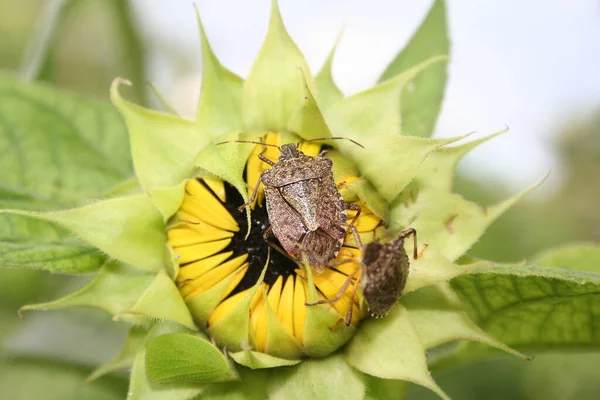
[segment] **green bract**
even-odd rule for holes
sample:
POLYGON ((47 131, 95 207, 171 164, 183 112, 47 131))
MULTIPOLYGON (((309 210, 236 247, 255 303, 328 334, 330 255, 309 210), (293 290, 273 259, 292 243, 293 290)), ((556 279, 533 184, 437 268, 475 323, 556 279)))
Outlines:
MULTIPOLYGON (((195 121, 139 107, 122 98, 120 91, 127 80, 115 79, 110 95, 126 126, 112 108, 47 88, 34 88, 0 76, 0 142, 15 151, 0 159, 0 254, 2 266, 43 269, 55 273, 97 272, 93 280, 77 292, 51 302, 22 307, 23 311, 79 306, 97 307, 132 325, 121 355, 89 376, 89 381, 114 370, 132 369, 128 399, 189 399, 201 394, 203 398, 333 399, 398 398, 408 382, 419 384, 448 399, 429 374, 428 361, 438 368, 497 349, 526 358, 510 346, 600 344, 598 322, 600 276, 597 264, 581 266, 588 272, 575 271, 590 258, 580 259, 565 250, 536 259, 538 267, 498 266, 486 261, 457 262, 500 215, 528 191, 485 209, 451 192, 456 166, 463 155, 490 137, 448 147, 462 138, 430 139, 439 112, 445 86, 449 47, 444 1, 436 0, 422 25, 402 52, 391 62, 376 86, 346 98, 335 84, 331 72, 333 52, 315 78, 282 23, 277 3, 273 0, 269 33, 246 80, 230 72, 215 58, 200 24, 203 62, 202 90, 195 121), (339 317, 323 307, 308 308, 301 344, 278 324, 270 305, 264 310, 270 335, 264 352, 257 351, 247 312, 259 285, 227 315, 208 328, 197 321, 208 321, 230 280, 186 301, 175 282, 179 272, 179 256, 168 246, 166 230, 183 201, 186 183, 195 176, 222 180, 235 187, 243 200, 249 199, 244 173, 253 144, 213 145, 228 140, 255 140, 272 131, 288 141, 336 136, 350 137, 363 145, 364 149, 343 141, 330 141, 335 178, 356 177, 346 185, 348 200, 360 200, 395 233, 409 226, 417 229, 420 241, 430 245, 421 258, 412 262, 405 295, 385 319, 368 319, 347 329, 329 330, 339 317), (589 318, 589 332, 583 333, 566 326, 589 318), (453 351, 436 353, 437 346, 463 340, 453 351)), ((308 271, 307 302, 318 299, 312 274, 308 271)), ((585 251, 598 257, 599 249, 590 245, 585 251)))

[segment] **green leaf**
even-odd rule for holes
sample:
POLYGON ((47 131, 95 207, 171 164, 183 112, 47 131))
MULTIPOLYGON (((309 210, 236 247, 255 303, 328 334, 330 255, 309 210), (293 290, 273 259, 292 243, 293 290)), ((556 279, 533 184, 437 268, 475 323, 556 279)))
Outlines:
POLYGON ((341 100, 344 96, 342 92, 336 84, 333 78, 332 69, 333 59, 338 45, 341 38, 341 32, 319 73, 316 76, 314 81, 316 89, 315 95, 317 98, 319 106, 322 110, 326 111, 335 103, 341 100))
POLYGON ((349 136, 362 143, 367 138, 393 136, 400 135, 403 131, 401 115, 398 111, 402 105, 400 95, 409 82, 422 71, 427 69, 442 61, 446 60, 446 57, 434 57, 414 66, 391 79, 357 94, 344 98, 332 106, 328 111, 326 117, 334 136, 349 136))
POLYGON ((364 147, 363 149, 351 143, 342 142, 338 144, 341 151, 354 160, 362 176, 369 180, 379 193, 388 203, 395 199, 398 195, 417 173, 420 166, 430 152, 437 148, 461 139, 462 137, 446 139, 428 139, 397 135, 374 135, 366 137, 353 136, 349 133, 348 135, 361 143, 364 147))
POLYGON ((123 311, 117 316, 126 319, 130 316, 134 318, 139 317, 148 318, 152 320, 166 320, 176 322, 193 330, 197 330, 189 311, 181 295, 174 282, 169 278, 164 270, 159 271, 154 280, 132 308, 123 311))
POLYGON ((30 358, 15 358, 0 363, 0 400, 58 399, 65 400, 119 400, 124 398, 127 386, 126 381, 119 378, 105 378, 83 386, 84 378, 89 371, 83 368, 64 363, 52 362, 47 360, 30 358))
POLYGON ((542 252, 531 259, 531 264, 541 266, 546 266, 569 269, 584 271, 596 272, 600 273, 600 245, 593 243, 573 243, 542 252))
POLYGON ((301 360, 291 360, 275 357, 265 353, 255 351, 246 350, 228 354, 238 363, 252 369, 261 369, 295 365, 301 362, 301 360))
POLYGON ((120 116, 108 104, 87 99, 42 85, 28 85, 20 83, 9 77, 0 75, 0 148, 4 149, 0 162, 0 207, 11 207, 45 209, 63 207, 97 195, 130 176, 132 172, 125 128, 120 116))
POLYGON ((148 376, 152 381, 162 383, 205 383, 236 380, 236 374, 226 357, 211 342, 187 334, 173 333, 159 336, 148 343, 146 347, 146 368, 148 376))
POLYGON ((304 92, 302 82, 302 74, 306 77, 308 86, 311 92, 315 92, 309 68, 302 54, 285 29, 276 0, 272 0, 271 15, 267 36, 250 72, 244 87, 242 116, 245 130, 250 131, 262 130, 285 131, 290 118, 302 104, 304 97, 304 92))
POLYGON ((373 376, 386 379, 406 380, 427 387, 444 399, 448 399, 447 395, 439 388, 429 374, 424 349, 420 341, 418 334, 410 320, 409 312, 401 305, 397 304, 385 318, 379 320, 369 319, 363 323, 355 336, 346 348, 345 355, 349 364, 360 371, 373 376))
POLYGON ((155 338, 161 335, 177 333, 189 333, 189 330, 178 324, 160 322, 154 324, 147 336, 143 346, 137 354, 132 368, 127 400, 188 400, 196 397, 205 390, 206 385, 196 384, 176 384, 158 383, 150 381, 146 372, 146 351, 145 346, 155 338))
POLYGON ((512 347, 543 350, 566 350, 597 349, 600 344, 600 272, 578 271, 547 267, 498 266, 476 270, 471 274, 454 279, 451 284, 465 304, 470 314, 481 328, 498 340, 512 347))
POLYGON ((125 342, 119 354, 114 359, 95 369, 86 379, 86 384, 112 372, 130 369, 133 365, 134 360, 137 353, 141 348, 148 332, 147 326, 133 326, 130 329, 125 342))
POLYGON ((105 263, 106 257, 98 250, 88 245, 64 229, 50 223, 23 216, 0 214, 0 251, 1 267, 38 269, 56 273, 63 273, 70 274, 91 272, 97 270, 105 263))
POLYGON ((289 400, 295 399, 299 400, 310 399, 339 399, 358 400, 364 398, 365 388, 362 375, 347 365, 341 355, 333 355, 322 359, 309 359, 296 366, 273 375, 268 382, 269 400, 276 400, 282 399, 289 400))
POLYGON ((165 247, 166 235, 162 217, 148 197, 144 194, 104 200, 81 207, 68 210, 41 212, 14 210, 0 210, 0 214, 7 213, 31 217, 53 222, 68 229, 87 242, 93 245, 112 257, 135 266, 143 270, 157 271, 163 268, 166 263, 165 247))
POLYGON ((199 151, 203 149, 210 141, 210 136, 202 130, 195 122, 172 115, 146 109, 125 100, 121 97, 118 91, 119 84, 131 84, 127 81, 122 79, 114 79, 111 89, 111 100, 124 117, 128 129, 131 145, 131 154, 137 176, 143 188, 147 190, 177 185, 191 176, 194 169, 194 160, 199 151))
POLYGON ((154 276, 115 262, 109 262, 99 271, 92 281, 78 291, 56 300, 50 302, 24 306, 20 311, 31 310, 46 310, 80 306, 98 308, 115 316, 134 305, 148 287, 153 280, 154 276))
POLYGON ((455 260, 466 252, 480 237, 484 233, 488 226, 513 205, 543 182, 543 180, 521 193, 490 207, 481 207, 476 204, 466 200, 456 194, 452 194, 443 189, 429 187, 413 190, 407 190, 391 204, 391 215, 390 226, 392 230, 400 230, 409 226, 417 230, 420 240, 428 244, 450 260, 455 260))
POLYGON ((197 7, 196 11, 201 38, 202 50, 202 81, 201 94, 198 105, 197 114, 197 122, 202 126, 203 130, 214 136, 233 131, 242 130, 241 109, 244 80, 222 66, 212 50, 206 36, 197 7))
MULTIPOLYGON (((400 112, 402 117, 402 129, 405 134, 422 137, 429 137, 432 133, 441 108, 447 77, 447 61, 432 66, 415 77, 402 91, 400 112)), ((388 66, 380 78, 380 82, 390 79, 423 61, 438 55, 448 55, 450 45, 449 40, 445 5, 443 0, 436 0, 432 6, 424 21, 406 46, 388 66)))

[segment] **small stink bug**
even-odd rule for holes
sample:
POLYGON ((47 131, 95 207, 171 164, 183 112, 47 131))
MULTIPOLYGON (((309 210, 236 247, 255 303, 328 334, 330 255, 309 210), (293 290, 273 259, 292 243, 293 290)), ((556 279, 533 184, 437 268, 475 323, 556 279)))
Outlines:
MULTIPOLYGON (((309 306, 320 304, 328 304, 336 302, 341 298, 356 275, 356 281, 350 297, 350 306, 354 299, 358 286, 360 285, 370 315, 375 318, 380 318, 385 316, 401 296, 407 281, 410 263, 404 247, 404 242, 407 237, 412 236, 414 241, 413 259, 418 259, 427 245, 418 253, 417 248, 417 233, 415 229, 411 228, 402 232, 395 238, 385 243, 376 240, 362 247, 357 231, 353 230, 357 244, 361 247, 362 255, 357 269, 350 274, 334 298, 305 304, 309 306)), ((351 305, 344 320, 346 326, 350 325, 352 318, 352 307, 351 305)), ((337 264, 347 263, 347 260, 338 260, 337 264)))
MULTIPOLYGON (((297 261, 305 260, 318 273, 324 269, 327 263, 337 255, 346 236, 347 218, 347 208, 358 211, 353 221, 360 215, 360 207, 345 202, 337 188, 333 174, 333 161, 324 157, 326 150, 315 157, 309 156, 301 152, 296 143, 285 144, 279 147, 280 153, 278 161, 274 162, 264 156, 267 144, 259 143, 265 146, 263 152, 258 155, 259 159, 272 167, 262 173, 248 202, 238 208, 242 210, 254 202, 261 182, 264 186, 267 211, 271 225, 265 232, 265 240, 273 245, 268 239, 271 234, 279 241, 284 251, 297 261)), ((344 138, 325 138, 313 140, 346 139, 344 138)))

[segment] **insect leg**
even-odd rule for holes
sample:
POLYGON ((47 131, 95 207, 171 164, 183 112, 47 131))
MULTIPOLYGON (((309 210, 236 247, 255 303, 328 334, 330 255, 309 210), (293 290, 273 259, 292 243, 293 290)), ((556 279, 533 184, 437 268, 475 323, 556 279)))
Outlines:
POLYGON ((272 227, 268 227, 263 234, 263 239, 267 244, 292 261, 295 262, 295 260, 282 248, 278 245, 269 239, 272 235, 273 237, 273 232, 272 227))
POLYGON ((258 158, 262 161, 270 165, 270 166, 274 166, 276 163, 271 160, 267 158, 263 155, 267 150, 265 143, 262 143, 262 139, 261 142, 263 145, 263 150, 258 154, 258 158))
POLYGON ((335 297, 330 299, 323 299, 315 301, 310 303, 306 302, 305 305, 308 306, 314 306, 320 304, 331 304, 339 301, 344 294, 346 290, 350 284, 354 275, 361 269, 358 266, 347 278, 346 280, 335 297))
POLYGON ((352 231, 355 241, 359 248, 361 249, 363 248, 362 243, 362 241, 356 227, 352 224, 348 224, 346 223, 341 225, 349 227, 352 231))
POLYGON ((413 243, 414 247, 413 250, 413 259, 417 259, 421 257, 423 253, 428 246, 428 244, 427 243, 423 245, 422 249, 418 252, 417 236, 417 232, 414 228, 410 228, 400 233, 402 234, 398 235, 404 239, 412 235, 413 237, 413 243))
POLYGON ((345 202, 346 208, 347 209, 353 210, 357 211, 356 215, 353 218, 350 223, 351 225, 355 225, 354 224, 360 215, 361 213, 361 207, 355 204, 345 202))
POLYGON ((354 285, 353 290, 350 296, 349 308, 348 309, 345 320, 345 324, 346 326, 350 326, 352 320, 353 308, 353 304, 357 289, 359 285, 361 277, 361 272, 363 272, 359 269, 358 273, 358 277, 357 277, 354 285))
POLYGON ((261 181, 261 179, 259 178, 255 186, 252 194, 249 200, 245 203, 238 207, 238 209, 239 211, 243 211, 245 208, 249 206, 255 201, 258 191, 261 181))

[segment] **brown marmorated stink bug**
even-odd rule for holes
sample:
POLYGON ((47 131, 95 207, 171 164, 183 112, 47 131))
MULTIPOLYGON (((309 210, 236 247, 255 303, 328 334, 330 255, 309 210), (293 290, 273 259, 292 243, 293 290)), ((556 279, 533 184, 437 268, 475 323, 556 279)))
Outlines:
MULTIPOLYGON (((324 157, 326 150, 315 157, 306 155, 299 150, 296 143, 283 144, 281 147, 260 142, 249 142, 265 145, 263 152, 258 155, 259 159, 272 166, 262 173, 248 202, 238 208, 242 210, 254 202, 261 181, 264 187, 267 211, 271 225, 264 233, 265 241, 280 251, 269 239, 272 234, 279 242, 285 251, 296 261, 305 260, 318 274, 326 267, 328 262, 337 255, 346 236, 347 218, 347 208, 358 211, 352 222, 357 219, 360 213, 360 207, 354 204, 346 203, 337 188, 333 174, 333 161, 324 157), (279 147, 280 157, 276 163, 263 156, 267 146, 279 147)), ((324 138, 305 141, 340 139, 347 138, 324 138)), ((348 138, 357 145, 362 146, 348 138)))
MULTIPOLYGON (((407 280, 410 263, 404 247, 404 242, 407 237, 412 236, 414 241, 413 259, 419 258, 427 245, 418 253, 417 248, 417 233, 415 229, 411 228, 402 232, 395 238, 385 243, 376 240, 362 247, 358 232, 353 228, 355 239, 361 250, 362 255, 359 263, 359 267, 351 273, 334 298, 322 300, 311 303, 306 303, 307 307, 319 304, 328 304, 336 302, 343 296, 356 274, 356 280, 350 298, 350 306, 344 319, 345 325, 349 326, 352 320, 352 305, 359 283, 370 315, 375 318, 381 318, 385 316, 401 296, 407 280)), ((342 259, 328 265, 331 266, 348 262, 342 259)))

